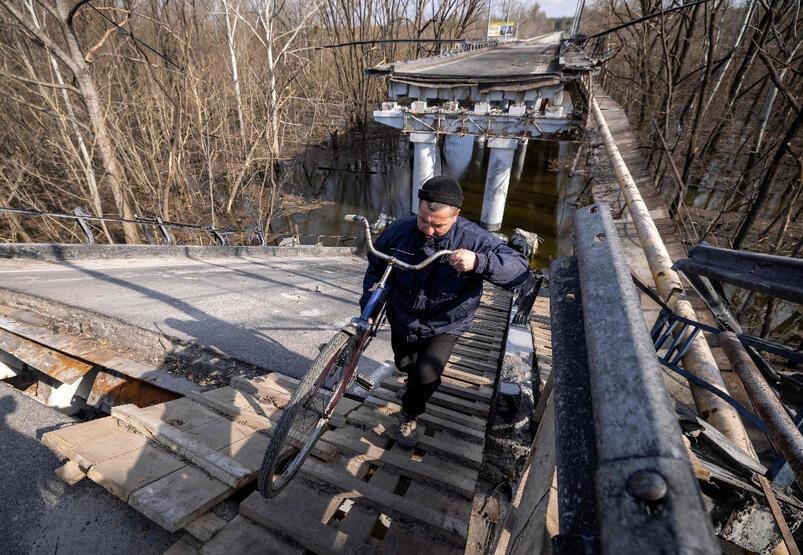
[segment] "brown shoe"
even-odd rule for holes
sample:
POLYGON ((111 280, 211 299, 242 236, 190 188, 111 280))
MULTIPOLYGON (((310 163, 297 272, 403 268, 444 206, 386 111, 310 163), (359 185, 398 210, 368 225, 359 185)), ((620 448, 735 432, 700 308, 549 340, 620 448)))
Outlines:
POLYGON ((403 411, 398 414, 398 424, 396 432, 397 444, 404 449, 411 449, 417 444, 417 427, 416 418, 409 416, 403 411))

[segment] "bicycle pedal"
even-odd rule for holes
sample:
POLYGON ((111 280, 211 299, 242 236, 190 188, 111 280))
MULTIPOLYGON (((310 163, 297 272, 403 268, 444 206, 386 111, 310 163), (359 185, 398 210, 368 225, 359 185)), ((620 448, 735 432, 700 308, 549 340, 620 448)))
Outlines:
POLYGON ((357 373, 355 379, 355 383, 361 387, 367 390, 372 390, 375 384, 373 380, 366 376, 362 374, 357 373))

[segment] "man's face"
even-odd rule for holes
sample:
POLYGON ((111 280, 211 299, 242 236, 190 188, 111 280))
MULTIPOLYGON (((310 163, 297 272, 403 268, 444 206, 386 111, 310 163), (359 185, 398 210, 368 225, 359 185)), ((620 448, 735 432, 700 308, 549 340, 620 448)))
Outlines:
POLYGON ((446 206, 437 211, 430 210, 427 202, 420 200, 417 221, 418 229, 429 239, 443 235, 449 232, 456 220, 460 212, 458 208, 446 206))

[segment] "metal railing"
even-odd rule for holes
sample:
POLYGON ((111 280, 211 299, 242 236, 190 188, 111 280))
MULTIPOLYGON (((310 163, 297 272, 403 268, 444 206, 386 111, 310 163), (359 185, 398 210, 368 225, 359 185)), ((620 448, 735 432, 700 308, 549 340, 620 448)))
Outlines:
POLYGON ((245 228, 232 227, 218 228, 212 225, 194 224, 166 221, 157 216, 152 218, 138 217, 134 219, 105 216, 93 216, 80 207, 74 209, 73 214, 67 214, 27 209, 0 207, 0 213, 13 214, 20 216, 64 219, 76 221, 85 236, 85 244, 95 244, 95 237, 89 222, 129 223, 139 226, 147 242, 154 245, 158 244, 169 245, 178 244, 170 229, 182 229, 208 234, 214 242, 220 246, 233 246, 230 237, 237 235, 242 235, 241 245, 270 246, 272 242, 282 247, 288 238, 292 245, 309 244, 321 245, 323 240, 330 239, 337 246, 346 246, 350 242, 353 246, 358 237, 337 235, 288 233, 266 234, 260 224, 245 228), (314 242, 304 242, 303 238, 314 238, 314 242), (154 229, 158 232, 159 240, 151 233, 154 229))
POLYGON ((674 414, 618 234, 607 205, 597 204, 577 210, 575 217, 576 256, 555 260, 550 267, 550 281, 555 409, 559 534, 552 541, 556 553, 596 552, 611 553, 681 552, 714 553, 720 552, 674 414))

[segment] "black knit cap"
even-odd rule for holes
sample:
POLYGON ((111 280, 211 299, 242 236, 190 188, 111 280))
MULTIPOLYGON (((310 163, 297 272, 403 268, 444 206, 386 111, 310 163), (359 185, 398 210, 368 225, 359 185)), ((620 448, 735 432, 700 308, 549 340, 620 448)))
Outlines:
POLYGON ((463 191, 458 182, 453 177, 446 175, 441 175, 430 178, 423 184, 418 192, 418 199, 440 203, 459 208, 461 207, 464 199, 463 191))

